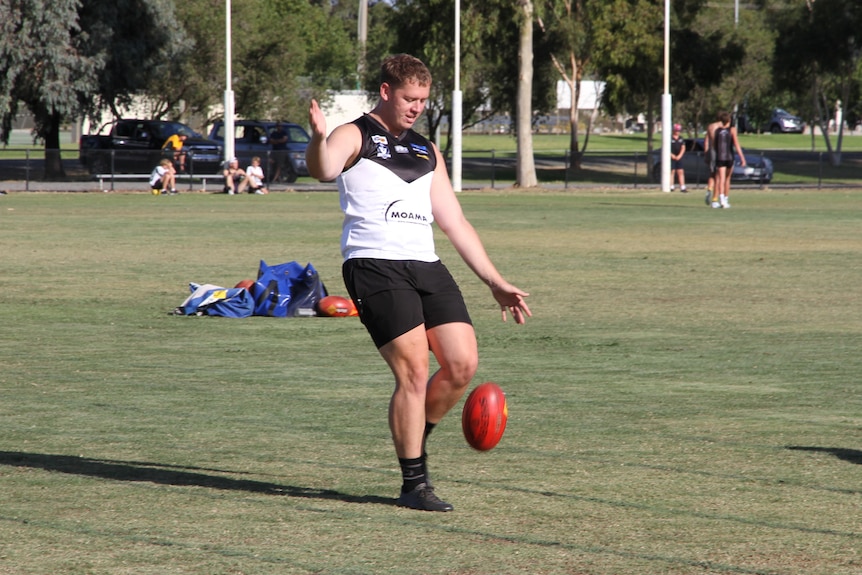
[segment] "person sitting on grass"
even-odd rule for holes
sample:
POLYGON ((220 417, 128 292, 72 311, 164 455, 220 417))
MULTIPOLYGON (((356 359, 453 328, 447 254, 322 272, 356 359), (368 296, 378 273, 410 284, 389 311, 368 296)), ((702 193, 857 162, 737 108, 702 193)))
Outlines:
POLYGON ((175 187, 175 170, 172 161, 164 157, 151 173, 149 183, 154 195, 170 193, 174 194, 178 193, 175 187))
POLYGON ((249 183, 246 172, 240 168, 238 159, 234 157, 229 161, 228 166, 224 169, 223 174, 225 179, 224 192, 230 195, 239 194, 243 192, 249 183))
POLYGON ((251 163, 246 170, 246 172, 249 184, 248 183, 249 193, 261 195, 268 194, 269 192, 264 182, 264 173, 261 165, 261 161, 260 157, 256 156, 252 158, 251 163))

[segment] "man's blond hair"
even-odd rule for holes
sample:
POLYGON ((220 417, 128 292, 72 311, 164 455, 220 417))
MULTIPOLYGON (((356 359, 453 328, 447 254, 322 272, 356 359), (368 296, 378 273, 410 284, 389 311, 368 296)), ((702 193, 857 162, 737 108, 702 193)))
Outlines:
POLYGON ((432 80, 431 74, 427 67, 422 61, 415 57, 407 54, 397 54, 386 58, 382 63, 380 71, 380 78, 381 84, 386 83, 395 88, 399 87, 409 82, 413 82, 421 86, 429 86, 432 80))

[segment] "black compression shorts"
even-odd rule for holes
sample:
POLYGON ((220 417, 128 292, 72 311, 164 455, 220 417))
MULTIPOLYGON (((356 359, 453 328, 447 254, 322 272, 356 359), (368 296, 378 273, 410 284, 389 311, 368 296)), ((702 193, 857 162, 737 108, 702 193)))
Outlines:
POLYGON ((440 261, 432 262, 356 258, 346 260, 342 268, 343 278, 349 294, 357 306, 359 316, 378 349, 399 336, 422 324, 428 329, 447 323, 459 322, 472 324, 460 290, 448 270, 440 261))

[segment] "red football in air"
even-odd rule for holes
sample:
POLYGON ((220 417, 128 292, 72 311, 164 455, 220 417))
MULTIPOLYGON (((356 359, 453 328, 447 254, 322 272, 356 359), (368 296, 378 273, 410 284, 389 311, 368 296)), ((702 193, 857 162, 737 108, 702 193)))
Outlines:
POLYGON ((330 295, 321 299, 318 304, 318 313, 323 316, 332 317, 339 317, 358 316, 357 308, 351 299, 335 295, 330 295))
POLYGON ((497 384, 492 382, 486 382, 477 386, 469 395, 464 405, 462 416, 462 427, 465 438, 470 446, 479 451, 487 451, 496 446, 502 437, 506 426, 508 414, 507 403, 505 394, 497 384))
POLYGON ((256 283, 255 282, 254 280, 247 279, 241 281, 235 285, 235 288, 244 288, 249 291, 251 291, 252 286, 256 283))

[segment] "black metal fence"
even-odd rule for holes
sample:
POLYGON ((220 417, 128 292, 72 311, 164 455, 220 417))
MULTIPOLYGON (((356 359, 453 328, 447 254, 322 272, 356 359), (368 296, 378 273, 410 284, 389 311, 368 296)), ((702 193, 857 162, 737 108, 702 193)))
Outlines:
MULTIPOLYGON (((550 151, 541 150, 534 153, 537 176, 540 184, 557 187, 595 186, 654 187, 658 185, 657 172, 658 157, 654 154, 634 152, 586 152, 573 167, 568 150, 550 151)), ((754 153, 754 159, 768 158, 772 164, 774 172, 771 182, 757 181, 747 182, 734 180, 735 185, 815 187, 854 187, 862 185, 862 152, 843 152, 839 165, 834 165, 829 153, 772 150, 754 153)), ((92 181, 98 178, 107 181, 114 175, 129 174, 144 177, 153 168, 131 170, 117 165, 116 156, 111 157, 111 151, 95 151, 104 155, 104 171, 92 172, 92 166, 80 163, 77 150, 62 150, 63 177, 45 178, 45 149, 32 147, 0 149, 0 180, 24 182, 24 189, 30 189, 30 182, 62 181, 92 181)), ((466 151, 462 154, 462 181, 474 185, 494 187, 509 187, 516 181, 517 155, 513 152, 492 150, 466 151)), ((277 178, 284 183, 311 181, 308 177, 303 158, 278 152, 267 151, 259 154, 267 181, 272 182, 277 178), (296 160, 302 162, 299 172, 291 167, 296 160)), ((187 168, 187 176, 215 179, 222 166, 207 165, 204 170, 190 155, 187 168)), ((705 184, 707 174, 705 164, 699 160, 695 165, 700 165, 693 174, 687 173, 687 184, 694 186, 705 184)), ((253 153, 240 155, 241 166, 245 168, 253 153)), ((152 160, 143 164, 154 167, 159 160, 152 160)))

